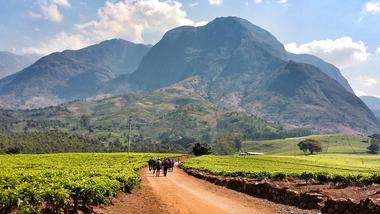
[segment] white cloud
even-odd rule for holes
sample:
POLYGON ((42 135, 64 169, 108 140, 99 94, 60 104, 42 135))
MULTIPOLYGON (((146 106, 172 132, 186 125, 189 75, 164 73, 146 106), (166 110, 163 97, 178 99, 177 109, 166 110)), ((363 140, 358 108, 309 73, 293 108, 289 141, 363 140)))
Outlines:
POLYGON ((380 48, 379 46, 376 50, 376 53, 379 54, 380 54, 380 48))
POLYGON ((357 96, 367 96, 367 93, 363 92, 365 91, 358 90, 354 90, 354 92, 356 95, 357 96))
POLYGON ((62 32, 58 34, 53 38, 42 43, 35 47, 29 47, 22 50, 26 53, 36 53, 47 54, 56 51, 61 51, 65 49, 78 49, 107 39, 118 38, 122 38, 134 42, 144 42, 144 33, 152 33, 160 36, 170 29, 178 26, 185 25, 201 26, 207 23, 204 21, 196 22, 188 18, 186 11, 182 10, 182 4, 176 1, 170 0, 166 1, 154 0, 123 0, 125 1, 115 2, 107 1, 103 7, 98 10, 98 18, 87 22, 76 24, 73 33, 62 32))
POLYGON ((354 42, 351 37, 343 37, 333 40, 313 40, 312 42, 301 44, 291 43, 285 45, 286 50, 293 53, 299 54, 304 53, 316 55, 329 62, 332 63, 340 68, 346 68, 364 62, 368 59, 370 55, 367 51, 366 45, 361 41, 354 42))
POLYGON ((364 92, 368 95, 373 96, 379 95, 380 89, 380 75, 379 71, 380 65, 380 52, 378 53, 373 53, 368 59, 365 63, 358 64, 354 66, 342 70, 345 75, 350 83, 353 89, 358 90, 364 92))
POLYGON ((85 23, 76 25, 76 29, 86 36, 93 37, 97 40, 101 40, 119 37, 127 39, 136 42, 143 42, 143 34, 147 32, 157 32, 162 34, 171 28, 182 25, 195 25, 196 23, 187 18, 187 13, 181 9, 182 4, 176 1, 143 0, 141 1, 124 1, 115 3, 107 2, 105 6, 98 11, 98 15, 99 19, 85 23))
POLYGON ((377 84, 378 84, 379 81, 375 78, 366 76, 362 76, 361 79, 361 80, 363 83, 363 85, 367 87, 371 87, 377 84))
POLYGON ((82 48, 90 44, 90 41, 86 40, 82 35, 78 34, 68 34, 64 32, 60 32, 62 33, 59 33, 53 38, 47 41, 40 44, 39 46, 35 47, 23 48, 21 51, 24 53, 31 53, 45 55, 49 54, 55 51, 61 51, 67 49, 71 49, 73 50, 82 48))
POLYGON ((358 96, 366 96, 370 95, 371 96, 375 96, 375 94, 379 92, 377 92, 379 80, 376 78, 364 75, 359 75, 356 80, 355 83, 356 87, 354 90, 355 94, 358 96))
POLYGON ((223 0, 208 0, 209 4, 212 5, 219 5, 223 3, 223 0))
POLYGON ((206 21, 202 21, 194 23, 195 24, 193 25, 197 27, 206 25, 209 23, 206 21))
POLYGON ((67 8, 71 6, 68 0, 37 0, 36 3, 37 7, 38 7, 37 11, 31 11, 29 12, 30 16, 36 18, 40 18, 48 20, 55 22, 60 22, 63 20, 63 16, 59 10, 59 7, 67 8))
POLYGON ((195 7, 199 5, 199 2, 195 2, 193 3, 189 3, 189 7, 191 8, 195 7))
POLYGON ((380 1, 370 1, 366 3, 365 6, 365 11, 373 14, 378 13, 380 13, 380 1))
MULTIPOLYGON (((265 3, 269 4, 273 2, 275 1, 270 0, 254 0, 254 3, 258 4, 265 3)), ((288 0, 277 0, 274 2, 276 2, 280 4, 284 4, 288 3, 288 0)))

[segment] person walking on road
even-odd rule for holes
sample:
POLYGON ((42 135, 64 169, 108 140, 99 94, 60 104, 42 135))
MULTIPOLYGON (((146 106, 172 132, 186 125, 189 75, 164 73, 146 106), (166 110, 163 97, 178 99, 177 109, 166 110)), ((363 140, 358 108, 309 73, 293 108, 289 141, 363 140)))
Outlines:
POLYGON ((170 160, 170 164, 171 172, 175 171, 174 170, 174 163, 175 163, 174 159, 168 159, 170 160))
POLYGON ((167 174, 168 169, 170 166, 170 162, 168 158, 166 158, 165 160, 164 158, 163 169, 163 173, 165 177, 167 174))
POLYGON ((152 166, 153 174, 157 173, 156 172, 157 166, 157 159, 153 159, 152 162, 152 166))
POLYGON ((150 171, 154 170, 153 169, 153 158, 151 157, 148 161, 149 172, 150 171))
POLYGON ((162 167, 162 162, 159 158, 156 163, 156 177, 159 177, 160 176, 160 172, 162 167))

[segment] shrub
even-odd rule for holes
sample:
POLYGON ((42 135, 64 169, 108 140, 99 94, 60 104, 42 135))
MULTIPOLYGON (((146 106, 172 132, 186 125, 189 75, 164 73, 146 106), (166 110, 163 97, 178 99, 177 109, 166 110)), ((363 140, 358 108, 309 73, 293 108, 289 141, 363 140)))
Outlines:
POLYGON ((195 143, 195 145, 194 145, 192 150, 194 155, 198 156, 210 154, 211 152, 211 148, 208 144, 204 143, 195 143))
POLYGON ((328 182, 328 174, 326 173, 318 173, 316 176, 316 180, 320 183, 324 183, 328 182))
POLYGON ((310 154, 315 154, 313 153, 321 152, 322 150, 322 145, 320 141, 313 139, 306 139, 297 144, 301 151, 302 150, 305 154, 308 150, 310 154))
POLYGON ((286 178, 286 174, 281 172, 278 172, 274 174, 272 178, 275 180, 284 180, 286 178))
POLYGON ((300 177, 305 180, 305 183, 308 184, 308 181, 312 179, 314 177, 313 173, 309 172, 303 172, 300 177))

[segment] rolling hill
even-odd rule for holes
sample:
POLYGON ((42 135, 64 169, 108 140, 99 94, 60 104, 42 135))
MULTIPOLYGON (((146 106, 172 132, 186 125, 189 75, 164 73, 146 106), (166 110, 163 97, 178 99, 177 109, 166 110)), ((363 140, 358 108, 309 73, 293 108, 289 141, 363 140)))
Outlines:
POLYGON ((184 89, 167 88, 154 92, 136 92, 97 100, 95 99, 80 100, 42 109, 24 110, 0 110, 0 129, 2 133, 28 133, 35 133, 53 130, 78 134, 102 141, 111 141, 116 139, 120 142, 125 142, 129 127, 129 117, 132 117, 132 128, 133 146, 139 151, 153 147, 159 147, 167 151, 190 151, 194 139, 203 140, 210 142, 219 134, 231 134, 238 135, 245 139, 271 139, 285 137, 304 136, 312 133, 310 131, 301 129, 287 130, 277 123, 269 123, 256 116, 243 113, 225 111, 217 107, 197 94, 184 89), (83 118, 87 118, 87 122, 83 123, 83 118))
POLYGON ((266 154, 287 155, 304 155, 303 151, 300 150, 297 144, 303 140, 308 139, 314 139, 319 140, 322 144, 322 150, 321 154, 324 155, 328 153, 333 154, 366 154, 368 150, 366 149, 369 145, 367 137, 358 135, 327 134, 328 135, 313 135, 305 137, 301 137, 281 139, 268 140, 258 141, 248 141, 244 142, 243 149, 245 151, 250 151, 261 152, 266 154))

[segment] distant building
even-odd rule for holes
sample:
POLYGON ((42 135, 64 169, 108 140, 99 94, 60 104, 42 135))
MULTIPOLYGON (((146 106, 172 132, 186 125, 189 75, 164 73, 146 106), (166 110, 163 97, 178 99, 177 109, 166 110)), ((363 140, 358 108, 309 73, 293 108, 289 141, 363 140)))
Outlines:
POLYGON ((239 155, 242 156, 247 156, 258 155, 262 155, 265 153, 253 152, 240 152, 239 155))

